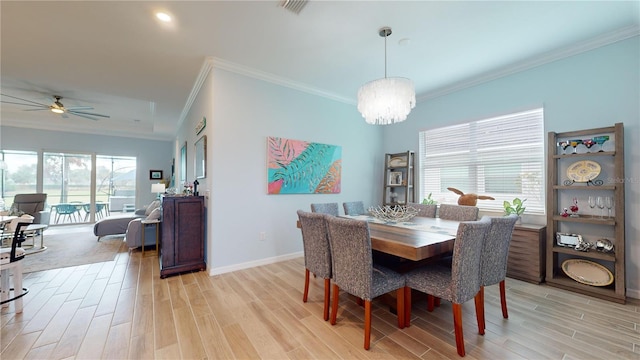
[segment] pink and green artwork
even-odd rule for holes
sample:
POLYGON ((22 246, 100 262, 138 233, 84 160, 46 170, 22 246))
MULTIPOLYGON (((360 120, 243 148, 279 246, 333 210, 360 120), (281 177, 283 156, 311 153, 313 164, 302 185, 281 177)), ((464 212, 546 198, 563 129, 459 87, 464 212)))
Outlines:
POLYGON ((324 193, 340 193, 341 183, 341 147, 337 146, 275 137, 267 137, 268 184, 268 194, 301 194, 324 193))

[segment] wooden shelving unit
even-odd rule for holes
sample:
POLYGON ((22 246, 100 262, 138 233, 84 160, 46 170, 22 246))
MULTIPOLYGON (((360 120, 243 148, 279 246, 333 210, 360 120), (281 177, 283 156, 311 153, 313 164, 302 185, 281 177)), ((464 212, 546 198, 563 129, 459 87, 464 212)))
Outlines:
POLYGON ((624 132, 622 123, 616 123, 615 126, 560 133, 548 132, 547 190, 546 282, 550 285, 620 303, 626 302, 625 283, 625 224, 624 201, 624 132), (598 263, 610 270, 613 275, 613 284, 606 286, 594 286, 583 284, 568 277, 561 268, 563 261, 574 258, 584 259, 598 263), (593 249, 587 252, 579 251, 571 247, 558 246, 556 239, 556 233, 580 234, 585 241, 592 243, 601 238, 609 239, 614 244, 614 252, 610 253, 600 252, 593 249), (568 177, 566 172, 569 165, 582 160, 596 161, 602 169, 597 179, 602 180, 602 185, 596 185, 596 181, 565 184, 568 177), (558 144, 562 141, 590 139, 597 136, 609 136, 609 140, 603 144, 604 151, 590 152, 584 146, 578 145, 578 151, 565 154, 558 144), (604 216, 598 208, 590 209, 587 199, 589 195, 600 196, 611 196, 614 202, 611 215, 604 216), (570 206, 573 198, 578 199, 578 217, 561 217, 562 210, 570 206))
POLYGON ((389 153, 385 154, 385 166, 383 190, 383 205, 388 205, 392 206, 401 205, 405 205, 410 202, 415 202, 415 190, 414 186, 415 182, 414 160, 415 156, 413 150, 401 153, 389 153))

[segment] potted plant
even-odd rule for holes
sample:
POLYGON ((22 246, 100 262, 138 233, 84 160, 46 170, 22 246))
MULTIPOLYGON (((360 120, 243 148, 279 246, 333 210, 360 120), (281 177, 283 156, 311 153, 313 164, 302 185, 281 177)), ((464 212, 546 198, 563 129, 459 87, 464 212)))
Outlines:
MULTIPOLYGON (((515 214, 519 217, 523 214, 526 208, 523 203, 527 200, 526 199, 522 200, 516 197, 517 198, 514 198, 512 202, 506 201, 506 199, 503 203, 504 210, 505 216, 512 215, 510 214, 515 214)), ((518 222, 520 221, 519 219, 518 222)))
POLYGON ((429 193, 428 197, 423 199, 421 203, 421 204, 428 205, 433 205, 437 204, 437 201, 433 199, 432 198, 432 193, 429 193))

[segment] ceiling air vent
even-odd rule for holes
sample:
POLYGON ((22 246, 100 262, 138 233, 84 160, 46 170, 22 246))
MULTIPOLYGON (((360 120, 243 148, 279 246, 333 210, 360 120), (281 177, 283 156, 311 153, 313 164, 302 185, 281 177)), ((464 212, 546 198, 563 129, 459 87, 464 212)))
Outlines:
POLYGON ((292 12, 296 14, 299 14, 303 8, 304 8, 308 1, 306 0, 284 0, 280 2, 280 7, 281 7, 292 12))

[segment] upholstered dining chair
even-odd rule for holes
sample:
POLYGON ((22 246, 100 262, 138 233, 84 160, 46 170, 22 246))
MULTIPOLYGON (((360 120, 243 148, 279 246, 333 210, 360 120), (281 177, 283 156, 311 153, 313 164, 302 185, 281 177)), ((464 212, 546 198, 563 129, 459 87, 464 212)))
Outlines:
POLYGON ((418 210, 418 212, 417 216, 423 217, 434 218, 436 217, 437 205, 433 204, 428 205, 426 204, 412 203, 408 203, 407 205, 414 208, 418 210))
POLYGON ((491 217, 491 226, 487 234, 483 247, 481 261, 481 286, 480 290, 482 309, 481 307, 480 317, 483 329, 485 328, 484 305, 484 287, 496 284, 499 284, 502 314, 504 319, 508 319, 508 314, 506 300, 506 287, 505 282, 510 243, 515 225, 519 215, 513 214, 505 217, 491 217))
POLYGON ((371 303, 372 299, 392 291, 396 291, 397 297, 398 328, 404 328, 404 293, 405 281, 404 276, 389 269, 378 265, 374 267, 372 257, 371 240, 367 221, 334 217, 328 216, 327 221, 333 268, 333 292, 331 316, 331 325, 336 324, 340 289, 363 300, 365 313, 364 322, 364 349, 368 350, 370 346, 371 320, 371 303))
POLYGON ((339 212, 338 203, 312 203, 311 206, 311 211, 313 212, 329 214, 334 216, 338 216, 339 212))
POLYGON ((414 270, 406 274, 405 305, 405 326, 410 326, 411 310, 411 288, 427 294, 429 312, 433 310, 434 296, 450 301, 452 305, 457 352, 461 356, 465 356, 465 352, 462 323, 462 304, 471 299, 475 299, 476 314, 479 334, 485 334, 480 318, 481 304, 481 296, 480 292, 481 282, 480 271, 481 259, 484 241, 491 225, 491 219, 486 216, 478 221, 461 222, 458 228, 455 241, 451 267, 442 266, 437 264, 425 266, 414 270))
POLYGON ((343 207, 345 215, 362 215, 366 214, 364 207, 364 205, 362 201, 355 201, 353 202, 343 202, 343 207))
POLYGON ((324 321, 329 320, 330 284, 330 280, 332 276, 332 267, 331 254, 327 231, 327 225, 325 220, 328 215, 321 213, 312 213, 299 210, 297 212, 300 221, 303 241, 305 268, 305 281, 303 297, 303 302, 307 303, 308 297, 310 272, 324 279, 324 321))
POLYGON ((438 217, 442 219, 448 220, 463 221, 475 221, 478 217, 478 213, 479 209, 474 206, 455 205, 447 204, 441 204, 439 207, 438 217))
POLYGON ((8 302, 15 301, 15 312, 20 314, 23 310, 23 301, 22 297, 28 293, 28 289, 22 287, 22 260, 25 255, 24 249, 20 247, 21 243, 25 241, 26 237, 24 231, 31 222, 19 222, 16 226, 12 243, 10 248, 4 248, 0 249, 0 306, 4 307, 8 306, 8 302), (13 278, 13 288, 11 288, 10 281, 10 271, 13 278), (13 296, 10 297, 11 291, 13 291, 13 296))

